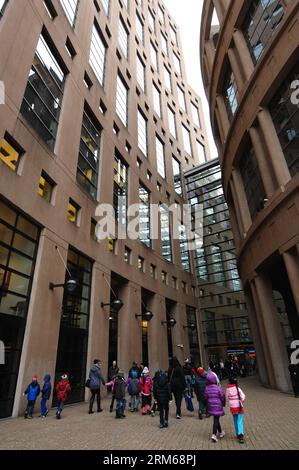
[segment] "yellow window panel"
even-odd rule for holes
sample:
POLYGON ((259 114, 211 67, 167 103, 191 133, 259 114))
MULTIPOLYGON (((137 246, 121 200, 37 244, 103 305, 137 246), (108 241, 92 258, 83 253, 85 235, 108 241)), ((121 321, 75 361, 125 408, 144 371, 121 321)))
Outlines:
POLYGON ((17 169, 18 163, 20 156, 19 152, 18 152, 8 143, 6 139, 3 139, 0 144, 0 159, 10 168, 14 171, 18 170, 17 169))
POLYGON ((77 209, 74 205, 69 202, 68 205, 68 220, 73 223, 77 222, 76 221, 77 215, 77 209))
POLYGON ((41 176, 40 178, 38 190, 38 194, 42 197, 44 197, 45 182, 45 178, 44 178, 41 176))

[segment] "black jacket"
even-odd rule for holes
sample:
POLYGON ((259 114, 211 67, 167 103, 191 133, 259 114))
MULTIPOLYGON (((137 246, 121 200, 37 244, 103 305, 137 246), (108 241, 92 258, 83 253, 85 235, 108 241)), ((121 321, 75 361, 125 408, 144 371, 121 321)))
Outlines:
POLYGON ((205 401, 205 396, 204 394, 206 386, 206 378, 207 374, 205 373, 196 376, 194 387, 195 393, 198 401, 205 401))
POLYGON ((163 405, 168 404, 171 399, 171 392, 170 385, 168 381, 167 373, 163 373, 154 378, 154 387, 153 389, 154 393, 154 397, 155 399, 158 403, 163 405))
POLYGON ((168 374, 170 382, 171 390, 174 394, 177 391, 184 391, 186 387, 185 375, 182 367, 179 366, 172 369, 169 369, 169 373, 168 374))
POLYGON ((192 374, 192 368, 191 364, 187 363, 186 364, 185 363, 183 367, 184 375, 187 376, 191 376, 192 374))

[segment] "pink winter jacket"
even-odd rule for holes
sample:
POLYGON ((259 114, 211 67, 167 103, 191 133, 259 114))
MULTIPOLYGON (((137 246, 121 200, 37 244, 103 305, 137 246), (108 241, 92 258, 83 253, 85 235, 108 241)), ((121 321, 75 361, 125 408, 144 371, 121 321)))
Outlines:
MULTIPOLYGON (((229 384, 226 391, 226 397, 229 404, 230 409, 232 413, 233 414, 237 414, 244 413, 244 409, 242 405, 241 407, 240 405, 240 401, 239 399, 236 385, 232 384, 229 384)), ((238 387, 239 392, 241 400, 241 404, 243 405, 244 402, 246 397, 243 391, 238 387)))

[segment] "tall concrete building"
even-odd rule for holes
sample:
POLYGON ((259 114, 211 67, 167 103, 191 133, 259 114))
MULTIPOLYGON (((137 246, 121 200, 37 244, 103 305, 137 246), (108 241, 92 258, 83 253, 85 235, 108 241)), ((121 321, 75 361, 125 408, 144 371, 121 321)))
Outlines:
POLYGON ((182 173, 210 157, 200 99, 187 84, 179 31, 161 1, 105 0, 0 0, 0 81, 4 104, 0 105, 0 339, 5 345, 5 364, 0 364, 0 417, 15 415, 23 411, 24 400, 21 396, 32 375, 50 373, 55 381, 63 373, 68 373, 73 387, 69 402, 84 401, 86 373, 94 357, 102 359, 104 375, 114 358, 126 372, 134 360, 149 365, 152 372, 158 367, 167 368, 169 357, 175 354, 182 360, 190 353, 199 360, 197 317, 198 300, 192 253, 188 252, 183 225, 177 240, 171 237, 172 218, 168 208, 170 204, 182 205, 187 202, 182 173), (111 204, 118 229, 105 240, 99 239, 97 209, 100 203, 111 204), (122 236, 129 208, 134 202, 140 209, 138 240, 122 236), (152 222, 158 220, 158 238, 152 236, 152 222), (150 203, 160 207, 159 216, 152 213, 150 203))
POLYGON ((237 268, 236 254, 228 207, 223 193, 220 163, 217 158, 185 172, 187 194, 190 206, 196 210, 197 205, 201 205, 203 210, 203 244, 195 250, 195 272, 197 277, 200 300, 200 315, 203 349, 205 356, 205 363, 225 361, 229 357, 238 357, 240 364, 255 365, 255 352, 252 341, 246 304, 242 285, 237 268))
POLYGON ((294 340, 299 340, 299 166, 299 106, 298 80, 299 76, 299 2, 292 0, 255 0, 249 1, 205 0, 203 10, 201 32, 201 59, 203 79, 211 109, 211 121, 220 159, 224 191, 229 207, 237 253, 238 266, 250 309, 251 325, 258 357, 260 377, 264 384, 287 392, 291 387, 288 370, 291 355, 295 347, 294 340), (218 27, 211 19, 218 17, 218 27))

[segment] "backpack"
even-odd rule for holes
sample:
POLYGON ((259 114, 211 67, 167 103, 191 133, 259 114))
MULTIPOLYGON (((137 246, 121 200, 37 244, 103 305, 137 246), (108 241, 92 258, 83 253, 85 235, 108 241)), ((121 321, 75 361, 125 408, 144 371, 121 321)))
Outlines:
POLYGON ((114 394, 116 399, 124 399, 125 397, 125 381, 123 377, 119 377, 119 376, 115 378, 114 390, 114 394))
POLYGON ((139 394, 140 389, 139 388, 139 382, 138 378, 133 378, 130 382, 128 387, 128 391, 130 395, 135 395, 139 394))

